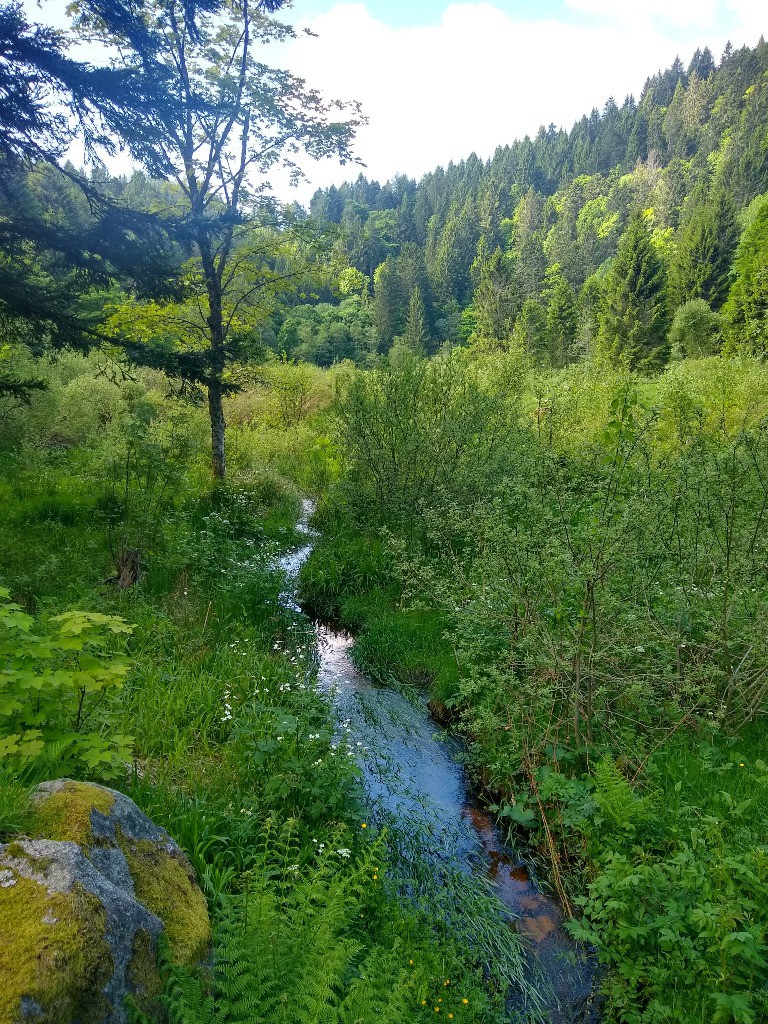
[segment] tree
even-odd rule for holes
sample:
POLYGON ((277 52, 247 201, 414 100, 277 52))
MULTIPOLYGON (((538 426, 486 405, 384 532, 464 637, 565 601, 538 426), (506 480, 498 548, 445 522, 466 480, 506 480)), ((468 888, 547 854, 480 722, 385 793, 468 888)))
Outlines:
MULTIPOLYGON (((164 127, 152 168, 178 188, 178 211, 167 221, 169 233, 188 242, 194 255, 192 289, 201 308, 205 327, 193 360, 173 359, 168 368, 207 389, 214 476, 221 479, 226 473, 224 399, 227 388, 226 367, 238 355, 237 316, 250 303, 258 304, 262 280, 244 288, 239 270, 249 228, 248 219, 269 203, 270 189, 267 174, 278 165, 287 169, 294 181, 303 176, 295 157, 301 150, 314 158, 335 154, 343 164, 352 159, 350 144, 359 120, 355 104, 347 121, 333 120, 345 105, 327 102, 292 74, 262 64, 258 57, 258 45, 293 38, 293 29, 268 17, 253 0, 220 0, 214 14, 199 10, 194 32, 190 30, 184 5, 178 0, 144 3, 136 13, 143 34, 138 43, 127 31, 121 32, 90 10, 81 16, 79 26, 112 47, 116 64, 139 75, 149 54, 175 84, 171 104, 154 111, 164 127)), ((157 361, 157 353, 150 351, 144 357, 157 361)))
POLYGON ((512 336, 513 344, 528 355, 539 365, 549 365, 551 361, 551 355, 549 350, 546 312, 543 306, 537 301, 533 299, 527 299, 523 304, 520 314, 515 323, 512 336))
POLYGON ((733 267, 734 280, 727 301, 723 308, 726 338, 729 349, 742 349, 757 353, 768 352, 768 194, 755 201, 747 212, 751 219, 739 243, 733 267))
MULTIPOLYGON (((129 146, 137 159, 152 160, 162 122, 153 114, 161 107, 167 78, 163 68, 153 60, 151 46, 138 29, 140 22, 132 10, 133 5, 119 0, 80 0, 81 11, 99 11, 105 25, 114 30, 118 25, 143 48, 144 60, 141 66, 121 67, 108 63, 97 67, 68 57, 63 33, 28 21, 19 2, 0 4, 0 128, 0 170, 6 172, 22 159, 42 159, 55 164, 76 135, 89 153, 114 151, 119 142, 129 146)), ((196 8, 219 6, 211 0, 187 0, 183 15, 192 32, 196 8)))
POLYGON ((703 299, 716 310, 720 309, 727 297, 730 284, 730 267, 737 239, 737 232, 734 211, 730 199, 722 190, 718 190, 714 197, 707 201, 700 199, 681 229, 672 272, 672 283, 675 300, 679 304, 698 298, 703 299))
POLYGON ((627 228, 619 241, 616 256, 606 281, 603 302, 599 342, 602 351, 610 360, 632 366, 648 367, 660 361, 666 345, 668 321, 665 267, 654 246, 642 213, 637 212, 632 215, 627 228))
POLYGON ((378 348, 381 353, 388 351, 397 335, 404 329, 405 321, 407 296, 403 295, 402 283, 394 258, 389 257, 377 268, 373 276, 374 286, 374 294, 372 304, 372 313, 374 325, 378 336, 378 348))
POLYGON ((557 367, 563 367, 572 359, 578 324, 575 294, 570 284, 564 276, 559 266, 555 264, 547 273, 547 287, 545 294, 547 301, 547 329, 550 351, 553 363, 557 367))
MULTIPOLYGON (((152 112, 164 108, 166 80, 149 57, 142 69, 95 66, 69 58, 64 34, 28 21, 18 3, 0 4, 0 297, 0 317, 21 342, 33 337, 37 347, 70 345, 85 348, 98 342, 94 316, 82 307, 81 297, 94 288, 104 287, 114 277, 128 275, 132 286, 163 289, 168 253, 153 215, 127 210, 96 177, 87 177, 62 159, 67 147, 77 136, 88 155, 113 152, 123 139, 138 159, 149 159, 156 149, 161 124, 152 112), (53 197, 53 207, 80 208, 79 218, 52 218, 46 214, 53 197)), ((97 0, 110 21, 129 19, 129 8, 118 0, 97 0)))
POLYGON ((476 209, 472 200, 469 196, 464 203, 454 203, 435 242, 433 258, 427 264, 434 291, 440 303, 445 304, 453 297, 462 305, 471 299, 470 269, 474 259, 480 232, 477 223, 476 209))
POLYGON ((430 340, 426 322, 424 302, 420 288, 416 287, 410 295, 409 310, 404 333, 401 340, 403 345, 416 355, 421 356, 426 355, 430 340))
POLYGON ((472 274, 474 285, 474 298, 473 303, 475 318, 474 335, 476 340, 485 342, 507 343, 511 334, 515 317, 520 305, 514 279, 514 266, 511 256, 503 254, 499 246, 491 253, 484 236, 480 241, 476 258, 472 266, 472 274))

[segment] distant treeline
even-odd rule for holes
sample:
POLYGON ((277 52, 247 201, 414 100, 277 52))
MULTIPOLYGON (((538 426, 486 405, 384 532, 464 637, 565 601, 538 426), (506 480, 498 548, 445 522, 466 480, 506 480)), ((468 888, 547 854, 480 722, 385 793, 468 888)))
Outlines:
POLYGON ((430 354, 447 342, 524 347, 536 360, 555 366, 599 354, 634 365, 663 364, 671 354, 710 352, 725 344, 760 350, 768 340, 758 283, 768 211, 757 199, 768 191, 768 48, 762 38, 754 49, 726 47, 718 64, 709 49, 697 50, 687 68, 679 59, 647 80, 638 102, 630 95, 619 106, 613 98, 566 130, 542 126, 537 135, 499 148, 489 161, 473 155, 427 174, 419 183, 401 176, 383 185, 361 176, 353 183, 316 192, 310 205, 313 216, 338 225, 337 249, 353 269, 343 281, 345 300, 298 307, 284 321, 277 341, 282 350, 324 363, 348 356, 364 363, 398 343, 430 354))

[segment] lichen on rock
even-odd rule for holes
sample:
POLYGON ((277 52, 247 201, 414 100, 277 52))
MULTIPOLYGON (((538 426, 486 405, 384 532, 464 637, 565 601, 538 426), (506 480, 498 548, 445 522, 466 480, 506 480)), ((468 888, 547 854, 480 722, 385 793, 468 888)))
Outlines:
POLYGON ((44 1024, 125 1024, 125 998, 129 993, 146 1012, 154 1015, 162 982, 157 962, 158 938, 164 931, 174 961, 191 966, 203 960, 211 939, 206 903, 183 852, 164 830, 153 824, 125 794, 99 786, 62 779, 39 786, 33 795, 36 837, 0 846, 0 1024, 34 1020, 44 1024))

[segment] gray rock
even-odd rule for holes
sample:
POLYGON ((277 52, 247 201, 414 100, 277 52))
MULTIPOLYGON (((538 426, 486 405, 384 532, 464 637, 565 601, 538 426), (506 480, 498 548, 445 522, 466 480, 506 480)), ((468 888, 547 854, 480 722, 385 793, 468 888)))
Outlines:
POLYGON ((12 953, 0 962, 0 991, 13 992, 19 1003, 15 1021, 33 1021, 41 1017, 53 1024, 126 1024, 125 996, 131 993, 151 1016, 161 981, 156 959, 158 937, 165 928, 179 962, 198 963, 205 952, 211 935, 204 900, 182 851, 164 830, 149 820, 129 798, 111 789, 59 779, 39 786, 33 795, 41 830, 51 838, 27 839, 0 845, 0 930, 12 953), (158 880, 168 887, 158 894, 158 880), (14 958, 14 941, 20 944, 14 958))
MULTIPOLYGON (((95 896, 106 914, 105 940, 112 955, 113 971, 102 992, 111 1008, 110 1016, 105 1019, 116 1024, 123 1024, 127 1019, 123 1005, 125 995, 136 990, 129 977, 129 969, 134 953, 134 945, 138 933, 143 930, 155 941, 164 928, 161 920, 135 900, 132 893, 118 887, 98 870, 75 843, 45 840, 30 840, 15 844, 0 846, 0 863, 16 875, 44 886, 47 894, 71 894, 77 889, 95 896)), ((57 918, 52 914, 44 923, 57 924, 57 918)))

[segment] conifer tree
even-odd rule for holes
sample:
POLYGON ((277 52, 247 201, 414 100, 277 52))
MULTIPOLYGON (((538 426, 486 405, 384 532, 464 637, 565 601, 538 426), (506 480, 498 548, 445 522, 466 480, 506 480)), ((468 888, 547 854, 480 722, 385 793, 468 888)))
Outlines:
POLYGON ((392 344, 395 338, 404 328, 404 305, 406 300, 402 293, 402 283, 393 257, 388 257, 376 270, 373 275, 374 293, 372 304, 372 317, 377 334, 379 351, 386 352, 392 344))
POLYGON ((427 327, 424 303, 420 287, 415 287, 412 292, 410 298, 408 316, 402 340, 403 345, 416 355, 421 356, 426 355, 429 345, 429 333, 427 327))
POLYGON ((520 303, 514 277, 514 264, 511 256, 503 254, 499 246, 491 253, 483 237, 478 246, 478 253, 472 267, 472 277, 474 284, 475 335, 485 341, 502 342, 509 338, 520 303))
POLYGON ((528 299, 524 303, 514 327, 512 337, 514 346, 523 351, 538 365, 551 366, 551 357, 549 346, 546 309, 535 299, 528 299))
POLYGON ((728 349, 732 351, 742 349, 755 353, 765 353, 768 349, 768 195, 758 201, 753 219, 745 231, 739 243, 733 267, 734 279, 723 312, 728 349))
POLYGON ((737 238, 737 230, 732 204, 725 192, 719 189, 711 199, 697 202, 691 214, 681 229, 672 272, 672 288, 675 304, 679 305, 692 299, 703 299, 715 310, 720 309, 727 297, 730 284, 729 273, 737 238))
POLYGON ((547 330, 550 352, 553 364, 558 367, 565 366, 572 357, 577 330, 576 296, 572 287, 563 274, 559 266, 555 264, 547 273, 547 287, 545 293, 547 301, 547 330))
POLYGON ((599 343, 600 351, 612 361, 635 367, 648 367, 657 365, 663 360, 669 322, 666 286, 666 269, 654 246, 642 213, 636 212, 631 218, 626 230, 619 241, 616 257, 606 280, 599 343))

